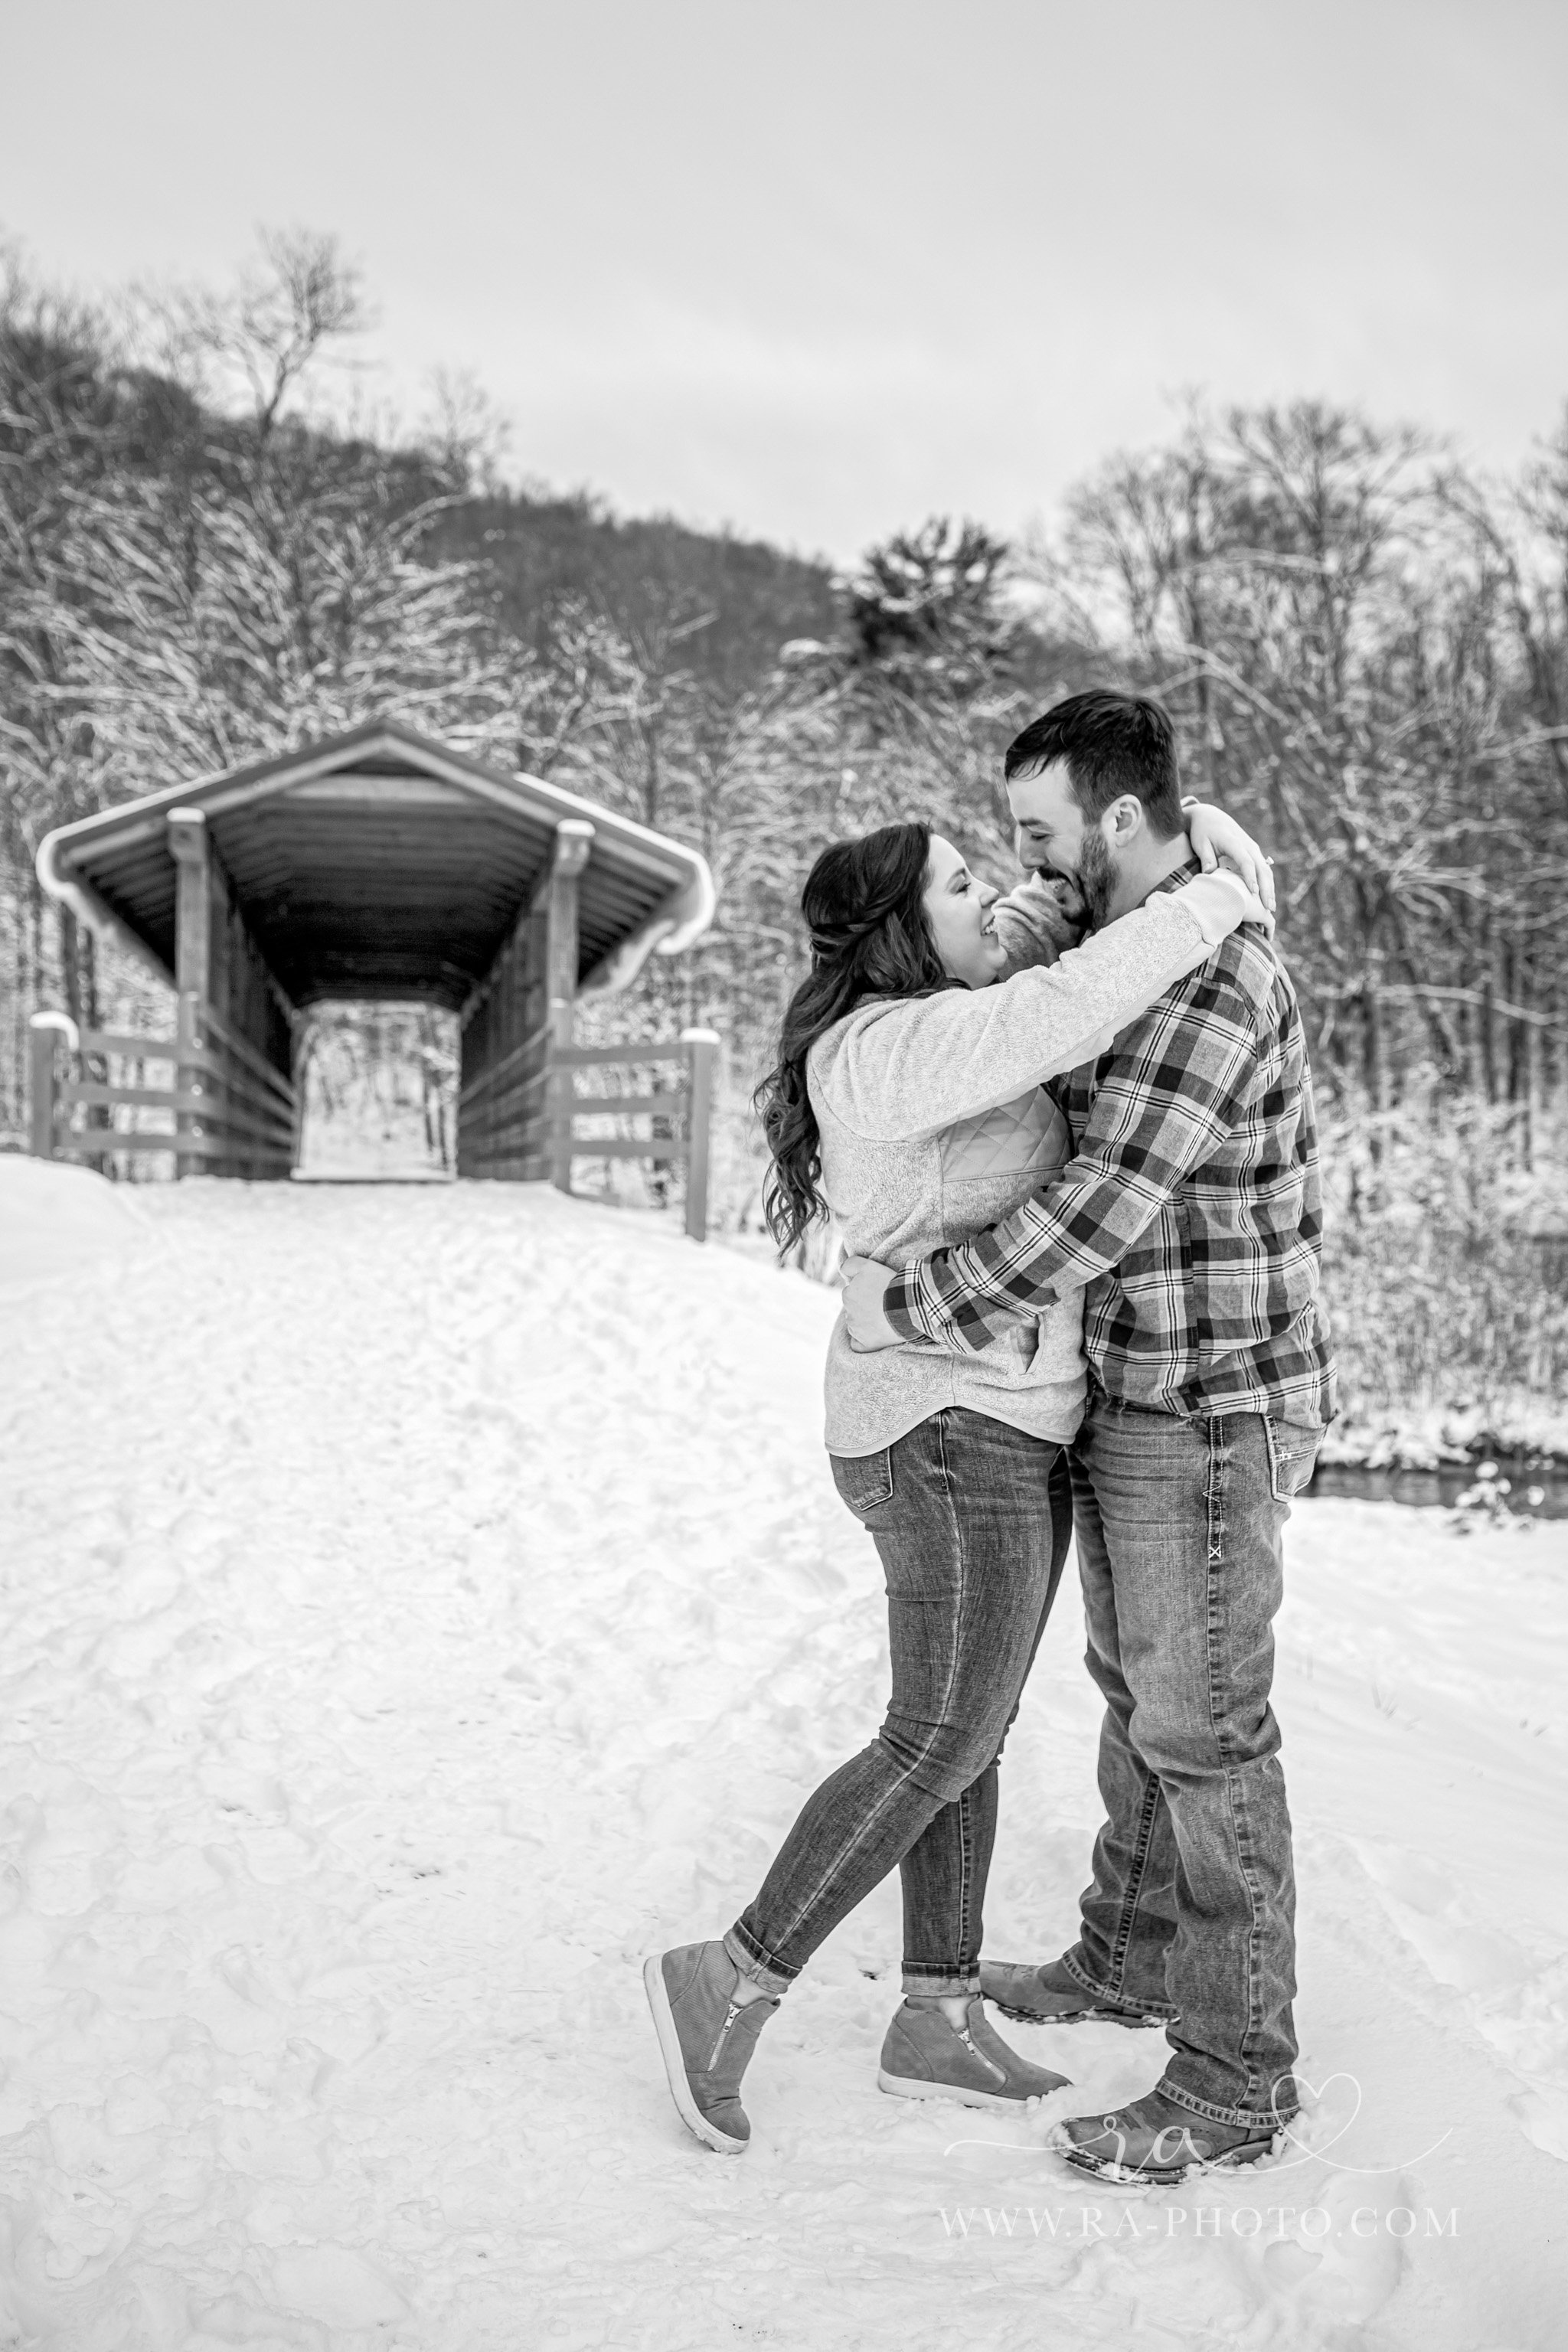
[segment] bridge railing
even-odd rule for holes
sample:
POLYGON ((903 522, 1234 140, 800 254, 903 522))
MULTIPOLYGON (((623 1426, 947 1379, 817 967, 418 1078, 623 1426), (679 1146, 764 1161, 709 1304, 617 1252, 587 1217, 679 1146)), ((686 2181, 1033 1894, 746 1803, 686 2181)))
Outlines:
POLYGON ((254 1045, 191 995, 181 998, 174 1036, 151 1036, 81 1027, 61 1013, 39 1014, 30 1024, 31 1147, 36 1157, 93 1160, 114 1154, 173 1153, 178 1175, 214 1172, 274 1177, 289 1174, 299 1152, 300 1107, 296 1087, 254 1045), (166 1079, 149 1083, 146 1065, 169 1072, 166 1079))
POLYGON ((696 1241, 707 1234, 713 1083, 720 1042, 714 1032, 692 1028, 672 1040, 637 1040, 608 1045, 558 1045, 545 1025, 463 1088, 458 1100, 458 1174, 548 1181, 569 1192, 573 1161, 587 1159, 635 1160, 685 1169, 685 1230, 696 1241), (593 1068, 632 1073, 631 1090, 600 1095, 577 1092, 577 1072, 593 1068), (600 1120, 650 1122, 651 1132, 584 1136, 581 1123, 600 1120), (673 1067, 681 1074, 668 1088, 640 1087, 635 1074, 673 1067))

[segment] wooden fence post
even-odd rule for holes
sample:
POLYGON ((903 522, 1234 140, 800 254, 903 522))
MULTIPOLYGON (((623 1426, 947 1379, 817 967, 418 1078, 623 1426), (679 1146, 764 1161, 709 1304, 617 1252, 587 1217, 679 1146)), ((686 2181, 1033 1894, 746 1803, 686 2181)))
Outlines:
POLYGON ((57 1039, 64 1031, 68 1045, 75 1036, 74 1024, 58 1013, 45 1013, 32 1015, 29 1024, 30 1114, 30 1148, 33 1155, 48 1160, 57 1157, 58 1082, 57 1039))
MULTIPOLYGON (((290 1174, 301 1165, 306 1104, 304 1041, 307 1034, 307 1018, 298 1009, 291 1006, 289 1016, 290 1037, 289 1064, 289 1081, 296 1093, 292 1126, 292 1158, 290 1174)), ((453 1173, 456 1173, 456 1135, 454 1131, 452 1141, 453 1173)))
MULTIPOLYGON (((193 992, 181 991, 176 1003, 176 1046, 174 1070, 174 1088, 177 1097, 204 1092, 208 1083, 198 1059, 204 1042, 200 1020, 200 1002, 193 992)), ((175 1151, 175 1179, 216 1171, 205 1157, 175 1151)), ((175 1138, 195 1139, 199 1133, 197 1115, 190 1109, 176 1108, 175 1138)))
POLYGON ((578 914, 578 879, 587 864, 594 837, 594 826, 584 819, 563 819, 556 826, 547 902, 545 959, 549 1031, 547 1045, 547 1146, 550 1180, 563 1192, 571 1190, 572 1118, 575 1080, 573 1068, 555 1066, 554 1055, 571 1046, 579 957, 578 914))
MULTIPOLYGON (((168 811, 166 821, 168 847, 176 864, 176 982, 178 990, 176 1091, 182 1094, 204 1092, 205 1082, 195 1056, 204 1045, 199 1017, 209 998, 211 943, 211 895, 205 816, 199 809, 178 808, 168 811)), ((176 1152, 175 1179, 219 1171, 218 1165, 192 1155, 176 1152)), ((193 1114, 182 1110, 176 1117, 176 1136, 193 1136, 195 1123, 193 1114)))
POLYGON ((686 1052, 689 1092, 685 1230, 689 1238, 702 1243, 707 1236, 713 1075, 721 1039, 710 1030, 694 1028, 682 1031, 680 1041, 686 1052))

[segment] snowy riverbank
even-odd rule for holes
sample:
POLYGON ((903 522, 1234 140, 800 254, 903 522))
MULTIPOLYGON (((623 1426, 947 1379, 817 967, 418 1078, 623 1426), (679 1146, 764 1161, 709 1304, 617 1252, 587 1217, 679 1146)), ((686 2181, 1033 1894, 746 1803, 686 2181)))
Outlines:
POLYGON ((1472 1403, 1407 1410, 1396 1414, 1363 1414, 1352 1405, 1327 1433, 1321 1458, 1326 1463, 1379 1470, 1422 1470, 1500 1460, 1521 1473, 1539 1466, 1559 1476, 1568 1474, 1568 1408, 1557 1399, 1517 1396, 1488 1408, 1472 1403))
MULTIPOLYGON (((1053 2110, 1019 2120, 890 2102, 874 2085, 900 1940, 892 1885, 839 1932, 765 2035, 752 2078, 753 2151, 729 2164, 689 2141, 668 2104, 637 1972, 644 1950, 728 1922, 806 1789, 878 1719, 883 1634, 873 1552, 833 1495, 817 1442, 817 1381, 832 1294, 642 1219, 522 1188, 256 1188, 203 1183, 139 1195, 141 1216, 76 1276, 39 1258, 0 1279, 5 1703, 0 1739, 0 2342, 58 2352, 211 2352, 232 2346, 413 2352, 705 2352, 753 2342, 792 2352, 925 2352, 1064 2343, 1138 2352, 1536 2352, 1560 2342, 1568 2142, 1568 1886, 1560 1844, 1568 1792, 1568 1529, 1546 1525, 1453 1533, 1444 1514, 1310 1503, 1294 1519, 1279 1694, 1300 1843, 1305 2147, 1270 2173, 1140 2199, 1088 2190, 1040 2146, 1053 2110)), ((1004 1958, 1048 1952, 1068 1930, 1094 1823, 1093 1706, 1069 1588, 1010 1743, 988 1944, 1004 1958)), ((1096 2106, 1154 2079, 1159 2042, 1096 2028, 1018 2034, 1096 2106)))

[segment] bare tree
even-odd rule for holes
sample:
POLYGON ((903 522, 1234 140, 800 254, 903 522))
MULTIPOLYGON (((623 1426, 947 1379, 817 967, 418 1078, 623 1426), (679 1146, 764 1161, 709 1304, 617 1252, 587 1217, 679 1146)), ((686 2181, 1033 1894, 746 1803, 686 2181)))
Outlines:
POLYGON ((234 287, 226 291, 184 288, 170 295, 143 291, 137 305, 143 335, 163 367, 195 383, 208 398, 243 415, 251 429, 253 455, 264 454, 291 398, 325 358, 343 362, 338 347, 373 324, 359 268, 342 258, 336 238, 311 230, 263 230, 258 234, 259 257, 244 266, 234 287))

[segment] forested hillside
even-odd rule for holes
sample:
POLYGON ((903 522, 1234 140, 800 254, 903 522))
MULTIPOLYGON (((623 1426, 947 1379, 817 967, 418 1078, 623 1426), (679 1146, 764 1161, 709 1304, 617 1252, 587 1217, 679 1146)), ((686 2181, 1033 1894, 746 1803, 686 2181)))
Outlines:
POLYGON ((1565 1370, 1559 1164, 1568 1045, 1562 909, 1568 870, 1568 424, 1513 481, 1479 482, 1418 431, 1315 404, 1189 414, 1161 448, 1109 459, 1039 544, 1007 546, 976 526, 917 518, 847 577, 761 543, 611 514, 588 497, 507 488, 458 409, 416 436, 334 428, 313 405, 320 373, 361 323, 361 291, 327 239, 273 239, 229 293, 127 302, 111 319, 9 268, 0 319, 0 1135, 21 1137, 26 1016, 42 1003, 135 1014, 136 983, 40 899, 31 861, 44 831, 93 808, 388 710, 500 762, 525 766, 700 844, 715 867, 721 912, 710 939, 599 1022, 711 1021, 730 1044, 722 1197, 730 1219, 755 1221, 755 1148, 744 1105, 802 959, 795 903, 805 867, 826 839, 910 810, 928 814, 999 880, 1013 871, 999 753, 1016 727, 1058 692, 1111 677, 1157 687, 1178 717, 1189 782, 1251 824, 1278 858, 1282 941, 1304 998, 1333 1150, 1342 1319, 1366 1406, 1549 1387, 1565 1370))
POLYGON ((608 615, 651 665, 668 664, 679 647, 679 665, 722 693, 742 694, 772 669, 781 646, 793 638, 831 632, 837 612, 828 566, 784 553, 768 543, 697 532, 667 517, 621 519, 584 494, 564 499, 493 488, 477 489, 441 514, 429 537, 429 556, 479 561, 494 582, 500 618, 518 642, 548 661, 561 612, 567 604, 585 604, 608 615))

